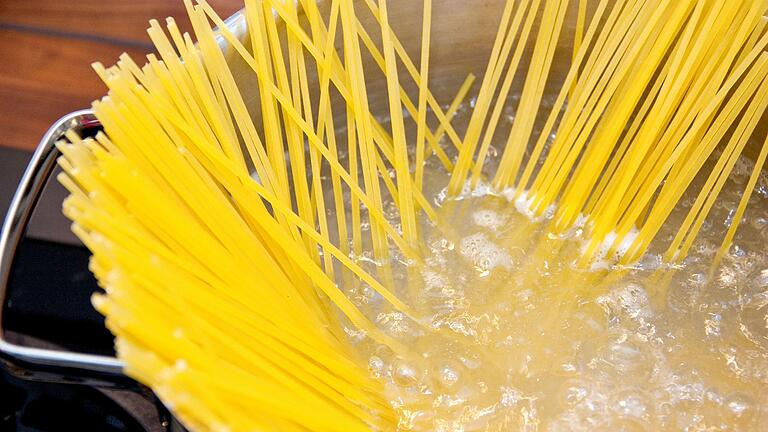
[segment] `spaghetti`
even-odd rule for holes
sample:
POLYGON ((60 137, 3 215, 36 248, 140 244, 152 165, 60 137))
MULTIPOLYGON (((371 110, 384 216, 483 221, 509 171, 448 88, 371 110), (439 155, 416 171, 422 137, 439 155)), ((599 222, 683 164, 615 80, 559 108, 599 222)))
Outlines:
MULTIPOLYGON (((424 269, 425 226, 431 224, 449 237, 455 228, 444 222, 431 201, 426 168, 433 155, 448 174, 446 193, 451 197, 468 196, 482 185, 559 235, 582 229, 585 241, 575 258, 579 267, 634 263, 647 251, 686 192, 714 158, 714 164, 664 256, 670 263, 684 260, 768 106, 768 58, 764 0, 599 0, 591 11, 586 0, 506 0, 487 66, 463 135, 453 122, 475 79, 470 73, 447 108, 442 106, 429 88, 432 0, 424 0, 418 68, 393 30, 387 0, 333 0, 325 11, 311 1, 245 0, 248 40, 239 40, 204 0, 184 0, 197 42, 169 19, 164 27, 152 20, 148 33, 158 52, 143 67, 123 55, 114 67, 93 66, 110 91, 92 106, 105 131, 90 139, 70 134, 58 146, 62 153, 60 182, 72 193, 63 206, 78 236, 93 253, 91 267, 105 293, 94 295, 94 306, 106 316, 127 374, 150 386, 191 427, 203 430, 389 430, 399 419, 380 382, 358 365, 349 339, 364 338, 404 357, 415 358, 410 347, 380 327, 383 317, 453 340, 455 336, 423 321, 414 294, 426 284, 413 269, 424 269), (382 120, 373 113, 365 58, 369 55, 385 79, 388 119, 382 120), (245 63, 258 87, 257 105, 246 99, 225 54, 245 63), (372 321, 373 306, 351 300, 359 292, 370 292, 396 312, 372 321), (397 262, 410 266, 408 302, 395 285, 397 262), (552 64, 563 55, 573 62, 564 78, 554 77, 552 64), (491 165, 492 143, 506 133, 499 163, 491 165), (564 22, 570 9, 576 12, 576 29, 570 35, 564 22), (365 7, 379 27, 366 28, 360 14, 365 7), (517 112, 506 132, 502 115, 510 107, 517 112), (517 99, 510 97, 516 83, 522 86, 517 99), (572 42, 567 53, 561 52, 564 38, 572 42), (549 93, 558 95, 552 104, 543 103, 549 93)), ((721 259, 734 237, 768 153, 768 141, 761 149, 717 259, 721 259)), ((541 261, 571 253, 572 249, 547 237, 535 245, 532 256, 541 261)), ((503 249, 474 263, 487 276, 493 266, 510 267, 512 258, 503 249)), ((536 269, 518 273, 525 284, 535 285, 536 269)), ((522 238, 535 236, 523 226, 513 232, 522 238)), ((468 252, 484 241, 479 237, 468 242, 468 252)), ((563 296, 553 314, 566 308, 563 296)))

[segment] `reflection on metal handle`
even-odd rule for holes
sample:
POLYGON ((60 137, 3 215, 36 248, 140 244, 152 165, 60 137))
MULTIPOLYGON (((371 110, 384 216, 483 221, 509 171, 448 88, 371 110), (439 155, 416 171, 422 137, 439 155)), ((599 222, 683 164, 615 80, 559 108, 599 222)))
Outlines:
POLYGON ((59 152, 54 144, 62 138, 67 130, 81 131, 101 126, 90 110, 83 110, 71 113, 58 121, 46 132, 23 176, 20 184, 14 196, 0 234, 0 356, 13 366, 39 377, 57 377, 68 382, 73 380, 99 385, 122 385, 126 380, 124 375, 122 362, 113 357, 75 353, 50 349, 34 348, 21 346, 8 342, 5 337, 2 313, 7 298, 13 260, 34 209, 55 166, 59 152))

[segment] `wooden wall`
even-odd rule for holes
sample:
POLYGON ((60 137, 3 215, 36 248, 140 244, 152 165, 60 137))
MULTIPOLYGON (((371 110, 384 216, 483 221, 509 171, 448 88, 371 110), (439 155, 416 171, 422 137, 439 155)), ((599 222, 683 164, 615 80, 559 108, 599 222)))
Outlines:
MULTIPOLYGON (((182 0, 1 0, 0 5, 0 98, 0 121, 3 129, 0 135, 0 147, 31 151, 36 146, 46 129, 59 117, 74 110, 89 107, 91 102, 105 93, 105 88, 89 65, 96 60, 110 66, 123 51, 138 61, 153 50, 145 31, 151 18, 162 19, 173 16, 184 30, 189 29, 182 0)), ((223 18, 242 8, 242 0, 208 0, 223 18)))

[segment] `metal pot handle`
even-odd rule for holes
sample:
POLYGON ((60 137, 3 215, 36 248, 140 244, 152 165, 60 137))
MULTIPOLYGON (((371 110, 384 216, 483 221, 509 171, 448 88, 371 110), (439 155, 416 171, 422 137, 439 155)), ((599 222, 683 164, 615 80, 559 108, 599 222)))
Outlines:
POLYGON ((66 115, 56 122, 44 135, 31 160, 10 205, 9 210, 0 233, 0 357, 19 373, 28 377, 51 381, 78 382, 96 386, 121 387, 137 385, 123 374, 123 363, 115 357, 69 352, 59 350, 27 347, 14 344, 6 340, 2 314, 7 297, 12 265, 16 252, 38 201, 53 171, 60 153, 54 144, 63 137, 65 132, 71 129, 77 132, 84 132, 102 127, 91 110, 80 110, 66 115))

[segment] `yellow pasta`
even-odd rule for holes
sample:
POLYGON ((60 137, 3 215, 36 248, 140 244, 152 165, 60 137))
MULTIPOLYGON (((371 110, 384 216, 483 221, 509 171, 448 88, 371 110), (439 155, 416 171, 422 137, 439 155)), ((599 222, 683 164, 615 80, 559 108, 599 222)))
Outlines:
POLYGON ((431 0, 425 0, 422 22, 422 39, 421 52, 420 79, 418 83, 419 90, 417 124, 417 135, 415 148, 416 153, 415 168, 415 185, 416 189, 423 189, 424 144, 426 129, 427 90, 429 70, 429 50, 431 35, 431 24, 432 4, 431 0))
MULTIPOLYGON (((105 316, 127 374, 152 388, 188 427, 198 430, 395 430, 404 417, 403 404, 357 359, 353 339, 419 365, 429 357, 398 339, 384 323, 391 319, 460 345, 468 342, 423 316, 423 295, 427 288, 425 250, 456 247, 452 223, 469 211, 462 201, 480 188, 535 220, 529 225, 505 227, 503 254, 516 252, 518 239, 531 240, 530 255, 514 276, 525 286, 537 286, 541 263, 559 259, 576 263, 571 276, 598 290, 623 276, 621 272, 583 272, 600 262, 627 267, 641 258, 655 242, 686 192, 696 185, 694 204, 666 245, 665 261, 679 264, 687 256, 768 107, 768 41, 765 0, 596 0, 594 9, 584 0, 500 1, 499 25, 466 127, 452 123, 470 95, 475 76, 468 72, 452 101, 438 101, 431 67, 433 0, 423 0, 418 66, 397 35, 392 0, 332 0, 323 8, 313 1, 245 0, 246 39, 241 41, 205 0, 183 0, 195 34, 182 33, 174 20, 151 21, 148 33, 157 51, 142 65, 124 54, 112 68, 93 64, 109 92, 92 107, 104 130, 89 138, 69 132, 59 144, 60 183, 71 193, 62 207, 76 234, 93 254, 90 266, 104 292, 93 296, 94 306, 105 316), (426 167, 432 157, 447 180, 448 202, 430 200, 435 186, 426 167), (372 98, 374 77, 385 90, 387 119, 377 116, 372 98), (245 81, 229 67, 234 58, 250 76, 245 81), (552 67, 565 55, 570 68, 560 76, 552 67), (432 243, 426 230, 446 234, 442 244, 432 243), (575 31, 568 33, 567 11, 575 11, 575 31), (498 160, 492 150, 504 132, 498 160), (565 241, 576 231, 584 244, 565 241), (516 113, 504 130, 506 109, 516 113)), ((715 261, 719 261, 730 248, 768 155, 765 140, 715 261)), ((572 292, 554 294, 552 309, 540 321, 552 324, 572 303, 572 292)), ((503 281, 493 281, 499 303, 505 302, 503 281)), ((482 278, 488 262, 473 263, 482 278)))

